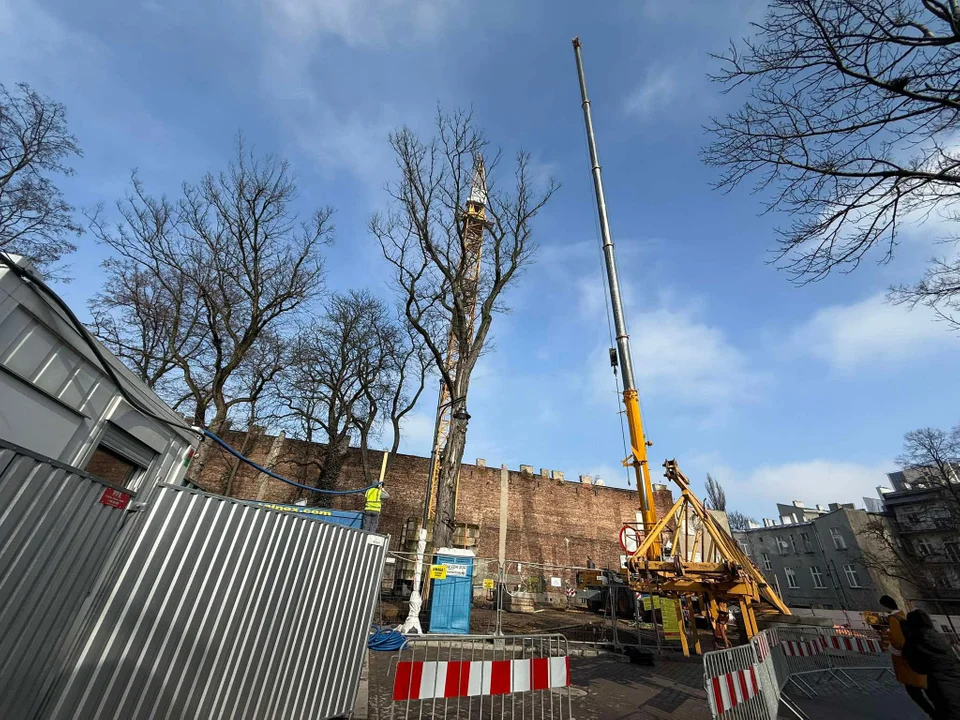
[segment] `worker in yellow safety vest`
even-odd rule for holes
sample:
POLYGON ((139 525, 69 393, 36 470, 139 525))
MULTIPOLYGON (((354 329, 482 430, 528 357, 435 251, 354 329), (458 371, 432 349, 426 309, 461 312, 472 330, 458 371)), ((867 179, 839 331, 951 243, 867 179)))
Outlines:
POLYGON ((902 651, 906 640, 903 629, 906 619, 905 614, 899 610, 896 601, 888 595, 884 595, 879 599, 879 604, 891 611, 888 617, 888 632, 889 649, 892 656, 892 662, 896 679, 903 685, 907 693, 916 704, 931 718, 935 717, 935 709, 926 694, 927 682, 927 676, 916 672, 911 668, 902 655, 902 651))
POLYGON ((363 524, 362 529, 369 532, 375 532, 377 531, 383 500, 388 499, 389 495, 383 487, 383 481, 365 491, 365 503, 363 517, 363 524))

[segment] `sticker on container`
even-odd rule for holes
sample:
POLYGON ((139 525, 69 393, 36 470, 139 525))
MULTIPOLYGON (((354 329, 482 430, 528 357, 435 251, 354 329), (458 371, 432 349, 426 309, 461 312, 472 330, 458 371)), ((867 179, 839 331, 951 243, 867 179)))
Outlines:
POLYGON ((446 566, 446 573, 448 577, 467 577, 467 572, 468 566, 464 564, 458 564, 448 563, 446 566))
POLYGON ((131 495, 115 489, 110 488, 106 488, 100 498, 100 503, 118 509, 126 509, 131 499, 131 495))
POLYGON ((431 579, 438 580, 446 579, 447 575, 447 565, 431 565, 429 575, 431 579))

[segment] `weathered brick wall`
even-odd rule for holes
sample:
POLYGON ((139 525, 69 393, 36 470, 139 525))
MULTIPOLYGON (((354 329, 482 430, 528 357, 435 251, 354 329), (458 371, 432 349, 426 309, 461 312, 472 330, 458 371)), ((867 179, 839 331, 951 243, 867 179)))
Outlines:
MULTIPOLYGON (((584 566, 589 556, 599 567, 617 568, 622 552, 617 539, 624 523, 635 523, 640 504, 636 491, 547 478, 510 470, 507 524, 507 558, 514 561, 584 566)), ((457 522, 479 526, 477 556, 495 558, 498 553, 501 468, 462 465, 457 508, 457 522)), ((400 454, 394 456, 384 482, 390 497, 384 504, 379 531, 392 535, 396 549, 408 518, 421 518, 429 458, 400 454)), ((278 454, 275 437, 261 436, 245 447, 246 433, 230 432, 224 438, 235 448, 247 447, 246 455, 260 464, 268 464, 274 472, 301 483, 312 486, 318 468, 309 461, 317 461, 324 446, 285 439, 278 454)), ((289 504, 308 493, 263 475, 242 463, 232 480, 232 497, 289 504)), ((201 475, 191 481, 209 492, 227 494, 227 480, 234 460, 224 451, 210 448, 201 475)), ((358 488, 365 485, 359 449, 350 449, 336 489, 358 488)), ((362 510, 363 496, 334 496, 327 503, 341 509, 362 510)), ((658 516, 667 512, 674 501, 668 487, 655 491, 658 516)), ((375 478, 378 474, 383 453, 370 452, 370 467, 375 478)))

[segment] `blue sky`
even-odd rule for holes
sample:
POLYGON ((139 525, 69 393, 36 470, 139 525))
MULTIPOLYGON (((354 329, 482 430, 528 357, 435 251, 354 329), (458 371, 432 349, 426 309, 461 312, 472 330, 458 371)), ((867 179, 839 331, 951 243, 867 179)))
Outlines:
MULTIPOLYGON (((365 227, 371 213, 385 207, 384 183, 393 177, 386 133, 402 124, 428 132, 438 102, 447 108, 471 106, 493 142, 509 152, 523 147, 532 153, 539 174, 556 178, 563 187, 536 224, 540 256, 507 298, 514 311, 494 323, 496 347, 478 365, 470 397, 471 424, 466 456, 516 468, 520 463, 600 476, 609 484, 624 484, 618 402, 606 358, 608 341, 595 214, 570 38, 580 34, 641 392, 657 475, 662 457, 675 457, 699 488, 708 470, 726 486, 731 506, 769 517, 776 501, 856 501, 884 481, 907 429, 956 424, 960 398, 955 369, 960 340, 924 314, 884 305, 888 285, 917 277, 933 249, 936 220, 906 233, 895 261, 798 289, 767 263, 779 216, 761 213, 760 199, 743 189, 726 196, 711 189, 712 172, 698 161, 705 121, 737 103, 706 80, 715 53, 762 15, 765 3, 747 0, 607 3, 432 0, 231 0, 227 2, 0 0, 0 82, 25 81, 68 106, 70 123, 85 152, 62 189, 78 208, 121 197, 134 167, 152 191, 174 194, 181 183, 224 165, 240 128, 259 149, 288 156, 299 179, 304 208, 326 203, 336 208, 337 242, 329 256, 329 285, 337 289, 366 286, 386 295, 387 269, 365 227)), ((73 260, 75 282, 61 290, 84 317, 86 299, 100 287, 102 251, 87 234, 73 260)), ((406 451, 429 453, 434 397, 428 397, 407 427, 406 451)))

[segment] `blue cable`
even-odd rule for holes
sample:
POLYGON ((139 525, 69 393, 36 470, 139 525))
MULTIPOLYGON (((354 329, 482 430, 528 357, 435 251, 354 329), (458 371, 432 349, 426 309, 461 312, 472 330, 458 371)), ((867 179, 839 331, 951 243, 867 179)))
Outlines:
POLYGON ((360 494, 378 486, 375 484, 359 489, 338 491, 334 490, 322 489, 298 483, 283 477, 258 464, 242 455, 215 434, 208 430, 202 429, 204 435, 211 438, 231 454, 237 458, 261 472, 275 479, 299 488, 324 494, 339 495, 360 494))
POLYGON ((371 628, 371 633, 368 639, 368 649, 376 651, 397 651, 403 649, 407 643, 406 637, 398 631, 373 625, 371 628))

